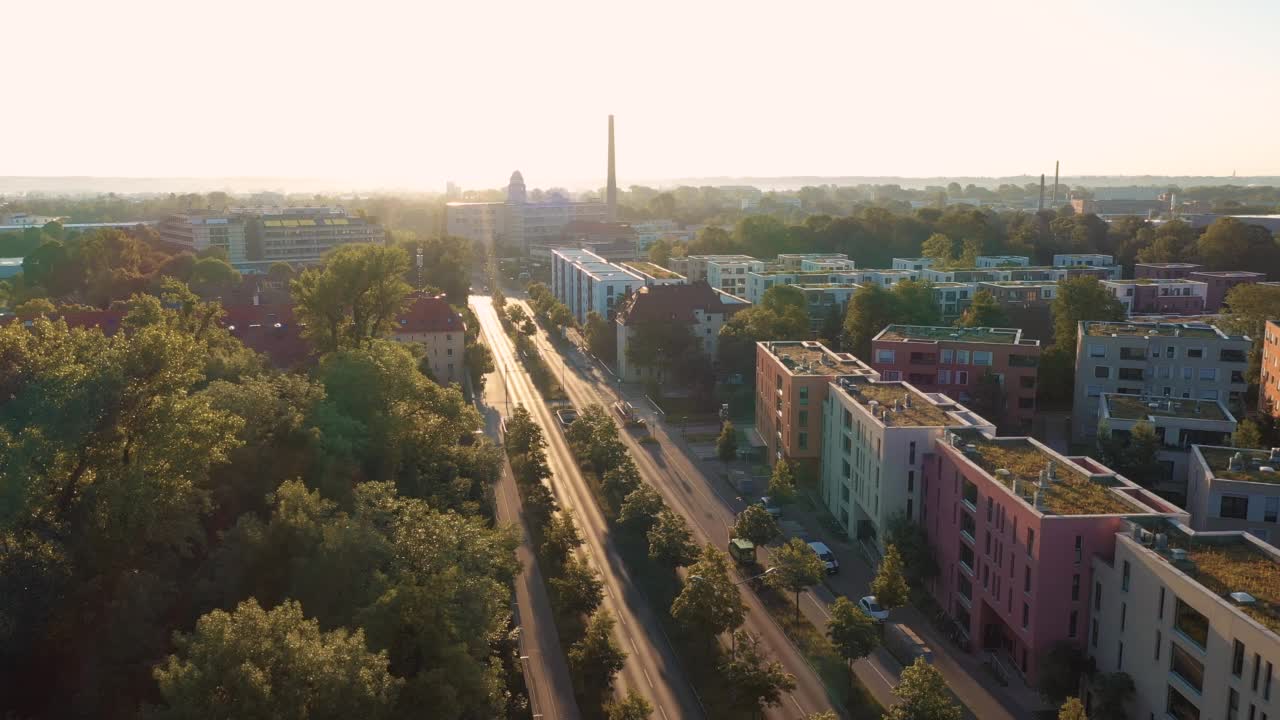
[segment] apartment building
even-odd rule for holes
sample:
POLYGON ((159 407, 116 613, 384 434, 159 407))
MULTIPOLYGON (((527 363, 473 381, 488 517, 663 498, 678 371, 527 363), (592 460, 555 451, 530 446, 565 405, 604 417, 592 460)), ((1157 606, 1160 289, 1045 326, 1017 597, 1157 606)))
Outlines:
POLYGON ((1231 289, 1238 285, 1256 283, 1266 281, 1267 277, 1265 273, 1246 271, 1213 271, 1195 270, 1188 275, 1188 280, 1199 281, 1207 283, 1207 290, 1205 302, 1205 312, 1217 312, 1223 308, 1226 296, 1231 289))
POLYGON ((721 255, 710 259, 706 263, 706 280, 712 287, 741 298, 745 298, 748 272, 764 270, 765 262, 744 255, 732 256, 721 255))
POLYGON ((734 254, 725 255, 700 255, 672 257, 668 263, 669 269, 686 277, 692 284, 700 281, 709 282, 709 263, 720 261, 727 263, 739 262, 744 263, 761 262, 759 267, 763 268, 764 263, 746 255, 734 254))
POLYGON ((821 457, 823 436, 821 415, 829 384, 839 378, 853 376, 876 377, 875 371, 850 354, 833 352, 817 341, 784 342, 775 341, 756 343, 756 430, 767 450, 766 455, 771 466, 783 458, 798 465, 805 475, 816 474, 821 457))
POLYGON ((976 286, 978 290, 987 290, 1000 304, 1017 305, 1048 305, 1057 297, 1058 287, 1058 281, 1020 280, 1022 281, 1001 281, 979 282, 976 286))
POLYGON ((952 282, 975 283, 1005 280, 1009 278, 1010 269, 991 267, 983 268, 950 268, 944 269, 931 267, 920 270, 920 280, 937 283, 944 282, 952 282))
POLYGON ((920 272, 905 270, 879 269, 857 269, 845 272, 841 275, 845 282, 850 282, 862 285, 878 285, 884 288, 890 288, 894 285, 905 280, 920 280, 920 272))
MULTIPOLYGON (((782 269, 798 271, 811 271, 805 267, 806 262, 815 267, 824 266, 829 264, 840 270, 853 268, 854 264, 845 253, 789 253, 777 255, 776 264, 782 269)), ((815 271, 826 272, 828 268, 822 267, 815 271)))
POLYGON ((1111 394, 1101 395, 1098 410, 1098 431, 1125 446, 1135 425, 1144 421, 1151 424, 1162 446, 1157 456, 1163 472, 1150 486, 1164 497, 1186 508, 1188 474, 1192 445, 1228 445, 1237 426, 1236 419, 1220 400, 1178 399, 1152 396, 1111 394))
POLYGON ((714 289, 705 282, 685 284, 646 286, 642 284, 623 301, 615 315, 617 326, 617 373, 619 378, 634 382, 662 378, 662 368, 633 364, 627 356, 627 349, 641 327, 647 324, 681 324, 687 326, 707 356, 715 360, 720 330, 734 312, 750 306, 744 301, 714 289))
POLYGON ((1214 326, 1201 323, 1158 323, 1092 321, 1081 322, 1078 330, 1073 407, 1073 437, 1076 442, 1090 442, 1095 436, 1098 398, 1105 393, 1213 400, 1221 400, 1233 413, 1240 412, 1247 387, 1245 377, 1252 340, 1246 336, 1228 335, 1214 326))
POLYGON ((935 262, 934 258, 920 257, 915 258, 892 258, 891 265, 892 269, 919 272, 931 267, 935 262))
MULTIPOLYGON (((1093 583, 1089 601, 1091 614, 1087 650, 1097 672, 1124 672, 1132 678, 1135 691, 1126 708, 1126 717, 1183 720, 1263 720, 1280 717, 1280 692, 1276 671, 1280 658, 1280 551, 1243 532, 1198 532, 1172 518, 1137 518, 1123 523, 1113 538, 1114 554, 1091 556, 1093 583)), ((1086 685, 1086 698, 1093 693, 1086 685)))
POLYGON ((1090 633, 1092 572, 1091 557, 1112 555, 1116 536, 1127 517, 1186 517, 1180 510, 1086 456, 1065 456, 1029 437, 997 437, 987 431, 948 431, 923 466, 921 521, 937 554, 941 573, 932 583, 933 596, 956 624, 971 651, 984 653, 998 673, 1035 688, 1043 661, 1052 646, 1065 641, 1083 648, 1090 633))
POLYGON ((1081 265, 1093 267, 1110 267, 1115 265, 1113 256, 1108 254, 1080 253, 1069 253, 1067 254, 1054 254, 1052 261, 1053 266, 1060 267, 1077 266, 1081 265))
POLYGON ((1025 267, 1030 265, 1030 258, 1026 256, 1006 255, 981 255, 976 257, 975 266, 981 268, 1008 267, 1021 266, 1025 267))
POLYGON ((216 249, 225 252, 232 266, 244 272, 264 272, 276 262, 304 265, 319 262, 325 253, 338 246, 355 243, 385 243, 386 234, 382 227, 366 218, 347 214, 341 207, 290 207, 286 208, 235 208, 224 213, 194 212, 171 215, 156 226, 163 242, 195 252, 216 249))
POLYGON ((848 273, 811 273, 774 267, 767 267, 757 270, 749 270, 746 274, 742 293, 738 296, 750 303, 757 304, 761 302, 766 291, 773 287, 785 285, 820 283, 832 283, 847 284, 852 282, 848 273))
POLYGON ((622 267, 609 262, 589 251, 569 248, 558 248, 551 251, 552 265, 552 291, 556 298, 566 305, 579 323, 585 323, 588 313, 595 312, 607 319, 612 318, 615 310, 630 295, 645 284, 644 279, 622 267))
POLYGON ((687 284, 688 280, 683 276, 653 263, 645 261, 629 261, 618 264, 625 270, 639 277, 646 286, 676 284, 687 284))
POLYGON ((968 404, 1001 427, 1018 428, 1029 431, 1035 411, 1038 366, 1041 349, 1039 340, 1023 339, 1021 330, 1016 328, 968 328, 890 325, 873 338, 871 366, 886 380, 904 380, 923 391, 943 393, 956 401, 968 404), (988 373, 994 376, 995 385, 983 382, 988 373))
POLYGON ((1187 509, 1191 514, 1190 524, 1194 529, 1204 531, 1239 531, 1248 532, 1267 542, 1280 544, 1280 533, 1276 533, 1280 516, 1280 447, 1268 451, 1228 447, 1223 445, 1196 445, 1191 448, 1187 484, 1187 509))
POLYGON ((873 558, 882 555, 888 526, 895 516, 903 515, 914 522, 920 520, 923 468, 931 459, 934 445, 947 429, 990 427, 985 420, 941 394, 926 394, 908 383, 876 380, 874 374, 839 378, 831 382, 822 407, 822 462, 821 491, 825 505, 851 538, 855 538, 873 558))
POLYGON ((1125 306, 1126 312, 1130 314, 1191 314, 1205 312, 1207 283, 1186 279, 1143 279, 1105 280, 1101 284, 1125 306))
POLYGON ((850 283, 808 283, 792 285, 804 293, 805 305, 810 324, 810 331, 819 337, 824 328, 834 324, 842 326, 850 298, 862 286, 850 283))
POLYGON ((971 303, 977 287, 976 283, 942 282, 938 283, 930 283, 934 301, 939 310, 940 318, 943 322, 951 322, 959 318, 971 303))
POLYGON ((440 384, 463 383, 465 376, 465 326, 461 316, 453 309, 443 297, 417 293, 397 319, 392 331, 392 339, 401 342, 412 342, 421 345, 433 378, 440 384))
POLYGON ((1138 279, 1186 279, 1192 272, 1202 269, 1202 265, 1194 263, 1134 263, 1134 277, 1138 279))
POLYGON ((856 267, 856 263, 852 260, 836 258, 803 258, 800 263, 800 271, 808 273, 827 273, 853 271, 856 267))
POLYGON ((1267 320, 1265 324, 1260 371, 1258 410, 1275 418, 1280 418, 1280 323, 1274 320, 1267 320))

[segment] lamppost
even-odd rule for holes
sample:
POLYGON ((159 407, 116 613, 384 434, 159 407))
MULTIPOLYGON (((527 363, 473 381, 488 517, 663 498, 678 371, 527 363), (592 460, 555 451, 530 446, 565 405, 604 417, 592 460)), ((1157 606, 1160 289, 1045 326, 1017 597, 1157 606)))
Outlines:
MULTIPOLYGON (((738 586, 746 583, 769 575, 776 571, 777 567, 770 567, 762 573, 733 583, 734 586, 738 586)), ((689 575, 689 581, 706 582, 706 579, 702 576, 695 574, 689 575)))

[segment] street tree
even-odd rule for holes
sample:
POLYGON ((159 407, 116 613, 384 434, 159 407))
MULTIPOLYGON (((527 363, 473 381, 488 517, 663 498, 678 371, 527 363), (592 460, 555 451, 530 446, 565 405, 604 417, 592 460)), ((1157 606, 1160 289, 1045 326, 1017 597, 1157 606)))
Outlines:
POLYGON ((601 478, 601 489, 605 500, 612 513, 617 514, 626 498, 630 493, 640 486, 641 480, 635 461, 628 457, 625 461, 604 472, 601 478))
POLYGON ((582 545, 583 541, 574 521, 572 509, 566 509, 549 521, 544 529, 541 547, 540 546, 542 560, 548 565, 548 574, 553 576, 558 574, 567 564, 573 552, 582 545))
POLYGON ((607 705, 607 720, 649 720, 653 711, 653 707, 644 697, 633 690, 629 690, 623 699, 613 701, 607 705))
POLYGON ((298 320, 306 323, 306 335, 322 353, 340 349, 365 347, 375 338, 388 333, 397 314, 404 308, 411 288, 404 278, 409 269, 409 256, 400 248, 369 244, 342 245, 327 254, 321 267, 307 269, 291 282, 291 293, 295 300, 298 320))
POLYGON ((659 513, 665 508, 665 504, 661 496, 654 488, 647 484, 641 483, 637 488, 627 495, 620 509, 618 518, 619 522, 628 533, 637 538, 644 538, 657 520, 659 513))
POLYGON ((796 622, 800 620, 799 600, 801 592, 822 580, 825 575, 825 564, 805 541, 798 538, 793 538, 773 552, 773 570, 767 577, 769 584, 780 590, 794 593, 796 622))
POLYGON ((671 616, 688 632, 706 637, 709 644, 718 634, 732 631, 743 623, 746 611, 739 592, 731 577, 727 557, 712 545, 708 544, 703 548, 698 561, 689 567, 686 581, 671 607, 671 616))
POLYGON ((1062 705, 1058 714, 1058 720, 1088 720, 1084 707, 1081 701, 1075 697, 1070 697, 1062 705))
POLYGON ((757 717, 763 708, 780 705, 784 694, 795 689, 795 678, 785 671, 780 663, 766 658, 756 638, 746 631, 737 631, 735 635, 732 651, 719 668, 730 694, 729 708, 735 717, 757 717))
POLYGON ((1009 322, 1007 315, 990 291, 984 289, 976 292, 970 304, 965 310, 957 324, 961 327, 1006 327, 1009 322))
POLYGON ((597 312, 591 310, 586 317, 586 322, 583 327, 583 332, 589 351, 594 355, 604 361, 611 363, 616 360, 617 340, 617 325, 609 322, 597 312))
POLYGON ((568 660, 576 689, 581 695, 594 701, 608 693, 613 685, 614 677, 622 668, 627 655, 618 645, 613 637, 613 629, 616 623, 608 609, 601 609, 594 614, 588 624, 582 638, 572 645, 568 652, 568 660))
POLYGON ((751 504, 737 516, 733 530, 734 537, 743 538, 758 546, 765 545, 776 537, 780 532, 776 521, 770 513, 760 504, 751 504))
POLYGON ((887 547, 870 587, 877 600, 878 604, 889 610, 906 605, 909 600, 909 588, 905 577, 902 558, 896 546, 891 544, 887 547))
POLYGON ((961 708, 950 698, 945 681, 940 672, 921 657, 902 671, 900 680, 893 692, 900 698, 901 702, 889 709, 884 716, 884 720, 960 720, 962 716, 961 708))
POLYGON ((582 557, 570 556, 558 576, 552 577, 548 582, 556 597, 561 611, 577 615, 589 615, 598 608, 603 597, 603 584, 597 572, 582 557))
POLYGON ((784 458, 779 458, 774 466, 768 486, 768 497, 776 503, 781 504, 787 504, 793 502, 796 497, 796 483, 791 463, 784 458))
POLYGON ((368 651, 363 631, 348 632, 345 628, 322 633, 316 620, 304 617, 301 604, 289 600, 266 612, 252 598, 239 604, 232 613, 216 609, 198 620, 194 633, 177 635, 177 652, 153 670, 162 702, 143 711, 148 720, 175 720, 196 717, 284 718, 298 720, 359 717, 396 718, 395 704, 404 682, 389 672, 387 653, 368 651))
POLYGON ((659 512, 657 520, 647 534, 649 545, 649 559, 661 566, 672 568, 689 566, 698 558, 699 549, 693 542, 685 519, 667 508, 659 512))
POLYGON ((732 422, 725 420, 717 440, 717 454, 722 463, 727 463, 737 458, 738 442, 736 430, 732 422))
POLYGON ((1075 695, 1078 691, 1082 674, 1086 667, 1087 661, 1077 646, 1065 641, 1061 641, 1051 646, 1042 661, 1039 676, 1038 689, 1040 693, 1049 703, 1058 704, 1075 695))
POLYGON ((939 568, 934 550, 930 543, 925 528, 913 521, 904 513, 897 513, 890 517, 887 527, 886 537, 889 543, 897 549, 902 558, 906 576, 909 583, 916 586, 922 586, 929 580, 937 576, 939 572, 939 568))
POLYGON ((839 654, 849 663, 867 656, 880 645, 880 631, 875 621, 846 597, 840 596, 831 607, 827 633, 839 654))

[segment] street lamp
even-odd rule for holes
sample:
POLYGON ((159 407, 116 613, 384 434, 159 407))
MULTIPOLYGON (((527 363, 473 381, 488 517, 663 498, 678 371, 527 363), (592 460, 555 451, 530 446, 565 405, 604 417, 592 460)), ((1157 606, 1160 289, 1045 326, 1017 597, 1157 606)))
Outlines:
MULTIPOLYGON (((733 583, 734 586, 738 586, 754 580, 762 578, 773 573, 778 568, 774 567, 770 567, 760 574, 733 583)), ((706 582, 706 579, 702 576, 694 574, 689 576, 689 581, 706 582)))

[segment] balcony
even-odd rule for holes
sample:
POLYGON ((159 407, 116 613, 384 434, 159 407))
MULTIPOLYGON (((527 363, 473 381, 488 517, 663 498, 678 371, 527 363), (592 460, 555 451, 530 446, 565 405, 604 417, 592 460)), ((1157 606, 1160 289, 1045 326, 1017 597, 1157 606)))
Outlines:
POLYGON ((1221 362, 1240 363, 1247 363, 1247 354, 1244 350, 1228 349, 1222 349, 1219 354, 1219 358, 1221 362))
POLYGON ((1146 348, 1121 347, 1120 350, 1120 360, 1129 360, 1144 361, 1147 359, 1146 354, 1146 348))

